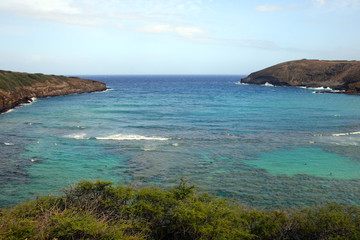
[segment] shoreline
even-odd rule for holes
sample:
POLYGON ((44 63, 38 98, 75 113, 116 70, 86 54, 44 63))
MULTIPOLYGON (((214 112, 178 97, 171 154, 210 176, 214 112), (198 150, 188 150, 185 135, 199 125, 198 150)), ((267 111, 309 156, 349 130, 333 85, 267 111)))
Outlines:
POLYGON ((53 75, 35 74, 21 73, 17 72, 3 71, 0 70, 0 114, 5 113, 19 106, 19 105, 33 102, 32 98, 40 98, 62 96, 86 93, 99 92, 108 90, 106 84, 102 82, 74 77, 57 76, 53 75))
POLYGON ((78 93, 73 93, 61 95, 53 95, 38 97, 27 97, 20 99, 11 105, 7 107, 0 109, 0 115, 12 112, 13 110, 21 106, 27 105, 33 103, 37 101, 32 99, 38 99, 51 97, 55 97, 72 95, 89 93, 102 92, 108 91, 111 88, 107 88, 104 90, 100 90, 88 92, 78 93))
POLYGON ((18 101, 11 106, 10 106, 6 108, 1 109, 0 111, 0 115, 3 114, 12 112, 14 109, 18 107, 27 105, 32 103, 36 101, 33 100, 33 98, 30 98, 26 97, 26 98, 18 100, 18 101))
POLYGON ((334 61, 312 60, 303 59, 292 61, 284 62, 252 73, 246 77, 241 79, 241 83, 253 84, 257 85, 270 84, 276 86, 290 86, 310 88, 316 88, 333 89, 331 93, 356 95, 360 94, 360 61, 334 61))

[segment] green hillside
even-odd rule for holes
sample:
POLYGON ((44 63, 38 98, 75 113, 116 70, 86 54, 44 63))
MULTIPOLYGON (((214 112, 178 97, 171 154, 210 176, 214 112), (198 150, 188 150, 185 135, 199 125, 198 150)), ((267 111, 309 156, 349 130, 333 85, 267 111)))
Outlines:
POLYGON ((65 191, 64 195, 56 197, 44 197, 9 208, 0 210, 0 239, 134 239, 182 239, 186 240, 199 239, 255 239, 295 239, 360 239, 360 208, 356 206, 342 206, 335 204, 302 209, 282 210, 257 210, 238 205, 232 201, 204 194, 196 194, 194 186, 188 186, 184 180, 170 191, 158 189, 154 187, 138 189, 119 185, 115 186, 110 182, 95 181, 97 182, 83 181, 65 191))
POLYGON ((54 82, 66 81, 70 78, 64 76, 46 75, 40 73, 32 74, 27 73, 17 72, 6 71, 0 70, 0 89, 7 91, 15 89, 17 87, 30 86, 35 83, 38 82, 44 83, 45 81, 54 82))

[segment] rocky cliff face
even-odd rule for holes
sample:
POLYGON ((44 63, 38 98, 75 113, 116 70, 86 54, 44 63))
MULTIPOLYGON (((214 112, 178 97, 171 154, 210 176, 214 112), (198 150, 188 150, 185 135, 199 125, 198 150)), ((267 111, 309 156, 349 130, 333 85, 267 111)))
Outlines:
POLYGON ((309 60, 299 60, 297 61, 292 61, 283 63, 252 73, 246 78, 242 79, 242 83, 257 84, 262 84, 269 83, 278 86, 295 86, 318 87, 329 87, 338 90, 343 90, 347 93, 352 94, 360 94, 360 61, 331 61, 309 60))
POLYGON ((72 77, 37 74, 17 73, 6 71, 0 71, 0 113, 4 112, 22 103, 31 101, 32 97, 40 98, 53 96, 57 96, 73 94, 87 93, 106 90, 106 86, 105 83, 72 77))

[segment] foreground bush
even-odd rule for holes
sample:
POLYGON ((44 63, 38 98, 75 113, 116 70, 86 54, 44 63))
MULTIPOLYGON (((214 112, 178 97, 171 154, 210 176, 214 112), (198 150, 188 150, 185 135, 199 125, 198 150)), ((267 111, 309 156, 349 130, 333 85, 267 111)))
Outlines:
POLYGON ((148 188, 136 189, 119 185, 115 186, 110 182, 98 181, 94 182, 84 181, 66 190, 63 196, 55 197, 44 197, 6 209, 0 210, 0 239, 7 239, 152 239, 360 239, 360 208, 353 206, 343 206, 332 204, 325 206, 289 211, 262 211, 239 206, 230 201, 204 194, 196 194, 194 186, 187 186, 184 180, 170 191, 162 190, 152 187, 148 188))

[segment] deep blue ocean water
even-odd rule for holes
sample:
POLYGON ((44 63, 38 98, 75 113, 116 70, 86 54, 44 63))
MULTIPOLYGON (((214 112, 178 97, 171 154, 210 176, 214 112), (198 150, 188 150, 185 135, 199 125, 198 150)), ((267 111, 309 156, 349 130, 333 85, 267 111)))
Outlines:
POLYGON ((155 186, 167 189, 177 184, 183 178, 207 192, 230 198, 248 206, 271 208, 309 205, 328 202, 335 202, 360 205, 360 97, 340 94, 313 94, 314 90, 301 88, 246 85, 238 84, 242 76, 145 76, 81 76, 87 78, 106 82, 110 90, 104 92, 40 99, 31 104, 19 107, 10 112, 0 115, 0 206, 10 205, 33 198, 39 194, 56 194, 64 187, 85 179, 100 179, 137 186, 155 186))

